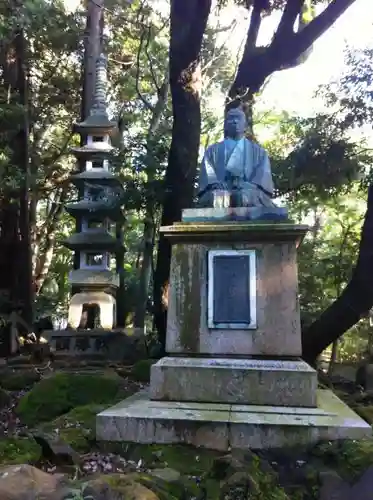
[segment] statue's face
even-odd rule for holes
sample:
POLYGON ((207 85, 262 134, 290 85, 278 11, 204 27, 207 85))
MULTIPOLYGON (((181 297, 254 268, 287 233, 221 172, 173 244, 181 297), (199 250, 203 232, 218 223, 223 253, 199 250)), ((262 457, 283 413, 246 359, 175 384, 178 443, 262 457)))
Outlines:
POLYGON ((224 127, 225 135, 230 138, 237 139, 243 137, 247 125, 246 118, 244 112, 240 109, 233 109, 227 112, 224 127))

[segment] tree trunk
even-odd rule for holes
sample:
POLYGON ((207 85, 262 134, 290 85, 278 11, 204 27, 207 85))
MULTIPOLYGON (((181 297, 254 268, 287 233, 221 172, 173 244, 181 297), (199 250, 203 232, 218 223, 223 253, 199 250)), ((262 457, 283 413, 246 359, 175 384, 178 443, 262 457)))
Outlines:
MULTIPOLYGON (((202 41, 211 7, 211 0, 171 0, 171 7, 170 49, 169 53, 170 69, 170 83, 173 111, 173 121, 172 138, 165 180, 165 191, 161 224, 169 225, 180 219, 182 209, 191 206, 193 200, 194 184, 197 166, 201 127, 200 94, 201 89, 200 58, 202 41)), ((170 244, 164 237, 160 236, 158 247, 156 270, 154 284, 154 320, 158 333, 160 343, 165 347, 166 321, 166 311, 167 305, 163 299, 168 286, 171 254, 170 244)))
POLYGON ((17 154, 19 158, 18 164, 23 174, 23 178, 20 193, 20 211, 19 215, 20 221, 20 231, 22 262, 22 270, 19 294, 21 298, 22 308, 22 318, 29 325, 33 325, 34 293, 33 277, 32 268, 32 256, 29 205, 30 173, 29 148, 29 97, 28 92, 29 84, 29 80, 27 68, 27 52, 26 45, 27 43, 24 31, 20 30, 19 35, 15 39, 15 47, 16 47, 19 81, 18 85, 20 101, 23 107, 23 121, 20 132, 19 139, 21 149, 17 154))
POLYGON ((148 208, 144 224, 144 246, 141 266, 140 275, 134 320, 134 326, 137 328, 144 328, 148 301, 149 286, 153 267, 153 255, 154 243, 156 228, 154 221, 153 211, 149 205, 148 208))
POLYGON ((373 304, 373 282, 370 271, 373 264, 373 185, 370 185, 368 193, 367 209, 361 233, 361 240, 357 262, 350 281, 341 294, 331 306, 327 308, 315 322, 310 325, 302 334, 303 358, 309 363, 314 364, 317 357, 321 352, 333 342, 341 337, 347 330, 353 326, 364 316, 368 313, 373 304))
MULTIPOLYGON (((156 208, 156 201, 152 191, 147 193, 146 199, 145 216, 143 235, 144 246, 142 254, 142 259, 134 320, 134 327, 143 329, 145 325, 146 312, 148 303, 149 287, 154 265, 153 260, 153 256, 157 227, 155 219, 156 208)), ((146 157, 144 162, 148 169, 148 185, 152 186, 155 177, 153 168, 154 160, 154 156, 153 151, 156 140, 155 136, 159 129, 167 103, 169 84, 168 68, 163 82, 158 92, 158 98, 155 106, 150 106, 152 110, 152 115, 147 135, 146 157)))

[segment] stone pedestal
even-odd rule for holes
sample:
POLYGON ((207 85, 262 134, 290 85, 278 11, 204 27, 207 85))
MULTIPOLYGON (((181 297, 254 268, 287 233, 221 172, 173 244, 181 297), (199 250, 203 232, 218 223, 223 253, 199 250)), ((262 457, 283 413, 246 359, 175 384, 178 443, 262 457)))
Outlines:
POLYGON ((165 357, 152 367, 150 391, 150 396, 152 400, 168 401, 242 404, 311 407, 316 407, 316 400, 317 378, 316 372, 303 361, 272 361, 268 360, 213 358, 189 358, 165 357))
POLYGON ((169 355, 152 366, 150 390, 130 398, 97 416, 97 438, 104 440, 134 441, 142 443, 184 443, 224 450, 234 447, 243 448, 260 448, 309 443, 324 439, 362 438, 372 435, 371 427, 329 391, 317 391, 317 372, 301 360, 301 341, 296 254, 297 247, 306 233, 307 227, 286 223, 235 221, 226 222, 221 210, 213 222, 182 222, 161 230, 172 242, 172 256, 168 308, 168 316, 166 349, 169 355))

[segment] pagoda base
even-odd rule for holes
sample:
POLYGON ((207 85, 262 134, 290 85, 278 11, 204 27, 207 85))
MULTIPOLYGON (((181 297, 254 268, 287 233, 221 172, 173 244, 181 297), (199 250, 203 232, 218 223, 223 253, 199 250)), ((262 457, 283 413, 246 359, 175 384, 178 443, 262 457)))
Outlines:
POLYGON ((48 330, 43 332, 43 336, 50 344, 53 350, 57 355, 76 356, 84 357, 94 355, 103 355, 107 360, 120 362, 127 361, 134 361, 142 358, 147 355, 144 330, 137 328, 116 328, 111 330, 97 329, 88 330, 84 329, 48 330))
POLYGON ((146 391, 142 391, 113 407, 98 414, 96 418, 96 435, 98 440, 118 442, 133 442, 145 444, 184 444, 225 451, 231 448, 252 449, 262 449, 313 444, 321 440, 333 440, 370 438, 372 434, 372 427, 362 419, 329 390, 317 390, 317 408, 283 407, 203 403, 188 403, 151 401, 146 391))

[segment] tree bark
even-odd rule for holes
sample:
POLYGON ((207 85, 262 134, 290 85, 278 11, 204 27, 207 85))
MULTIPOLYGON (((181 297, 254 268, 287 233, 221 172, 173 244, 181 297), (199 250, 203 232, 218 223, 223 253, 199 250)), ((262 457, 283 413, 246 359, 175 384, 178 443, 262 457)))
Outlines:
MULTIPOLYGON (((18 25, 14 32, 14 37, 5 50, 3 69, 4 85, 7 89, 9 94, 9 103, 20 106, 21 112, 13 129, 9 134, 9 140, 8 144, 11 151, 11 168, 18 170, 21 179, 19 187, 12 191, 8 190, 2 192, 1 215, 1 238, 0 242, 1 264, 1 272, 0 288, 8 298, 7 304, 2 304, 5 313, 17 309, 25 321, 32 325, 33 315, 33 301, 34 297, 32 279, 31 245, 29 211, 29 150, 28 95, 28 85, 26 39, 23 29, 18 25)), ((22 14, 20 7, 17 3, 14 7, 19 19, 22 14)))
POLYGON ((19 283, 20 287, 18 293, 22 306, 22 318, 30 326, 33 322, 34 288, 33 284, 32 261, 31 238, 29 211, 30 170, 29 151, 29 96, 28 92, 29 86, 29 81, 27 67, 27 42, 24 30, 20 29, 18 35, 15 39, 15 48, 17 57, 18 73, 18 89, 20 102, 23 107, 23 119, 17 141, 21 149, 15 151, 19 167, 23 174, 19 198, 19 222, 22 263, 21 279, 19 283))
POLYGON ((314 364, 318 355, 333 342, 341 337, 347 330, 353 326, 364 316, 368 313, 372 306, 373 302, 373 283, 370 270, 373 264, 373 185, 370 185, 368 193, 368 197, 367 208, 361 234, 361 239, 358 258, 350 281, 341 294, 333 304, 322 313, 320 317, 305 330, 302 335, 303 359, 309 363, 314 364))
MULTIPOLYGON (((315 18, 298 32, 294 32, 294 22, 301 12, 303 2, 299 0, 287 0, 280 23, 269 47, 255 47, 252 25, 258 23, 258 14, 253 7, 251 22, 243 55, 234 81, 229 92, 230 102, 229 106, 237 106, 239 102, 245 102, 252 99, 255 93, 260 90, 268 76, 279 70, 292 66, 306 51, 310 49, 315 41, 334 24, 334 22, 357 0, 334 0, 315 18)), ((263 10, 262 3, 258 1, 258 9, 263 10)))
MULTIPOLYGON (((143 235, 143 247, 142 258, 135 313, 134 316, 134 327, 144 329, 148 301, 149 287, 154 266, 153 257, 157 228, 155 213, 157 208, 154 193, 150 191, 147 193, 145 205, 145 215, 143 235)), ((148 168, 148 182, 151 186, 155 178, 154 172, 152 164, 154 164, 153 143, 162 121, 167 104, 168 91, 169 87, 168 69, 165 78, 158 92, 158 98, 156 103, 152 108, 152 114, 147 135, 146 153, 146 157, 144 161, 148 168)))
MULTIPOLYGON (((182 209, 191 206, 193 200, 194 184, 197 167, 201 125, 200 97, 201 87, 200 61, 202 41, 211 7, 211 0, 171 0, 171 11, 170 46, 169 54, 170 68, 170 83, 173 111, 173 121, 172 138, 165 179, 165 193, 163 202, 162 225, 169 225, 180 219, 182 209)), ((163 298, 167 292, 171 254, 170 243, 161 235, 159 239, 156 270, 154 284, 154 320, 160 343, 165 347, 166 321, 166 314, 167 304, 163 298)))

